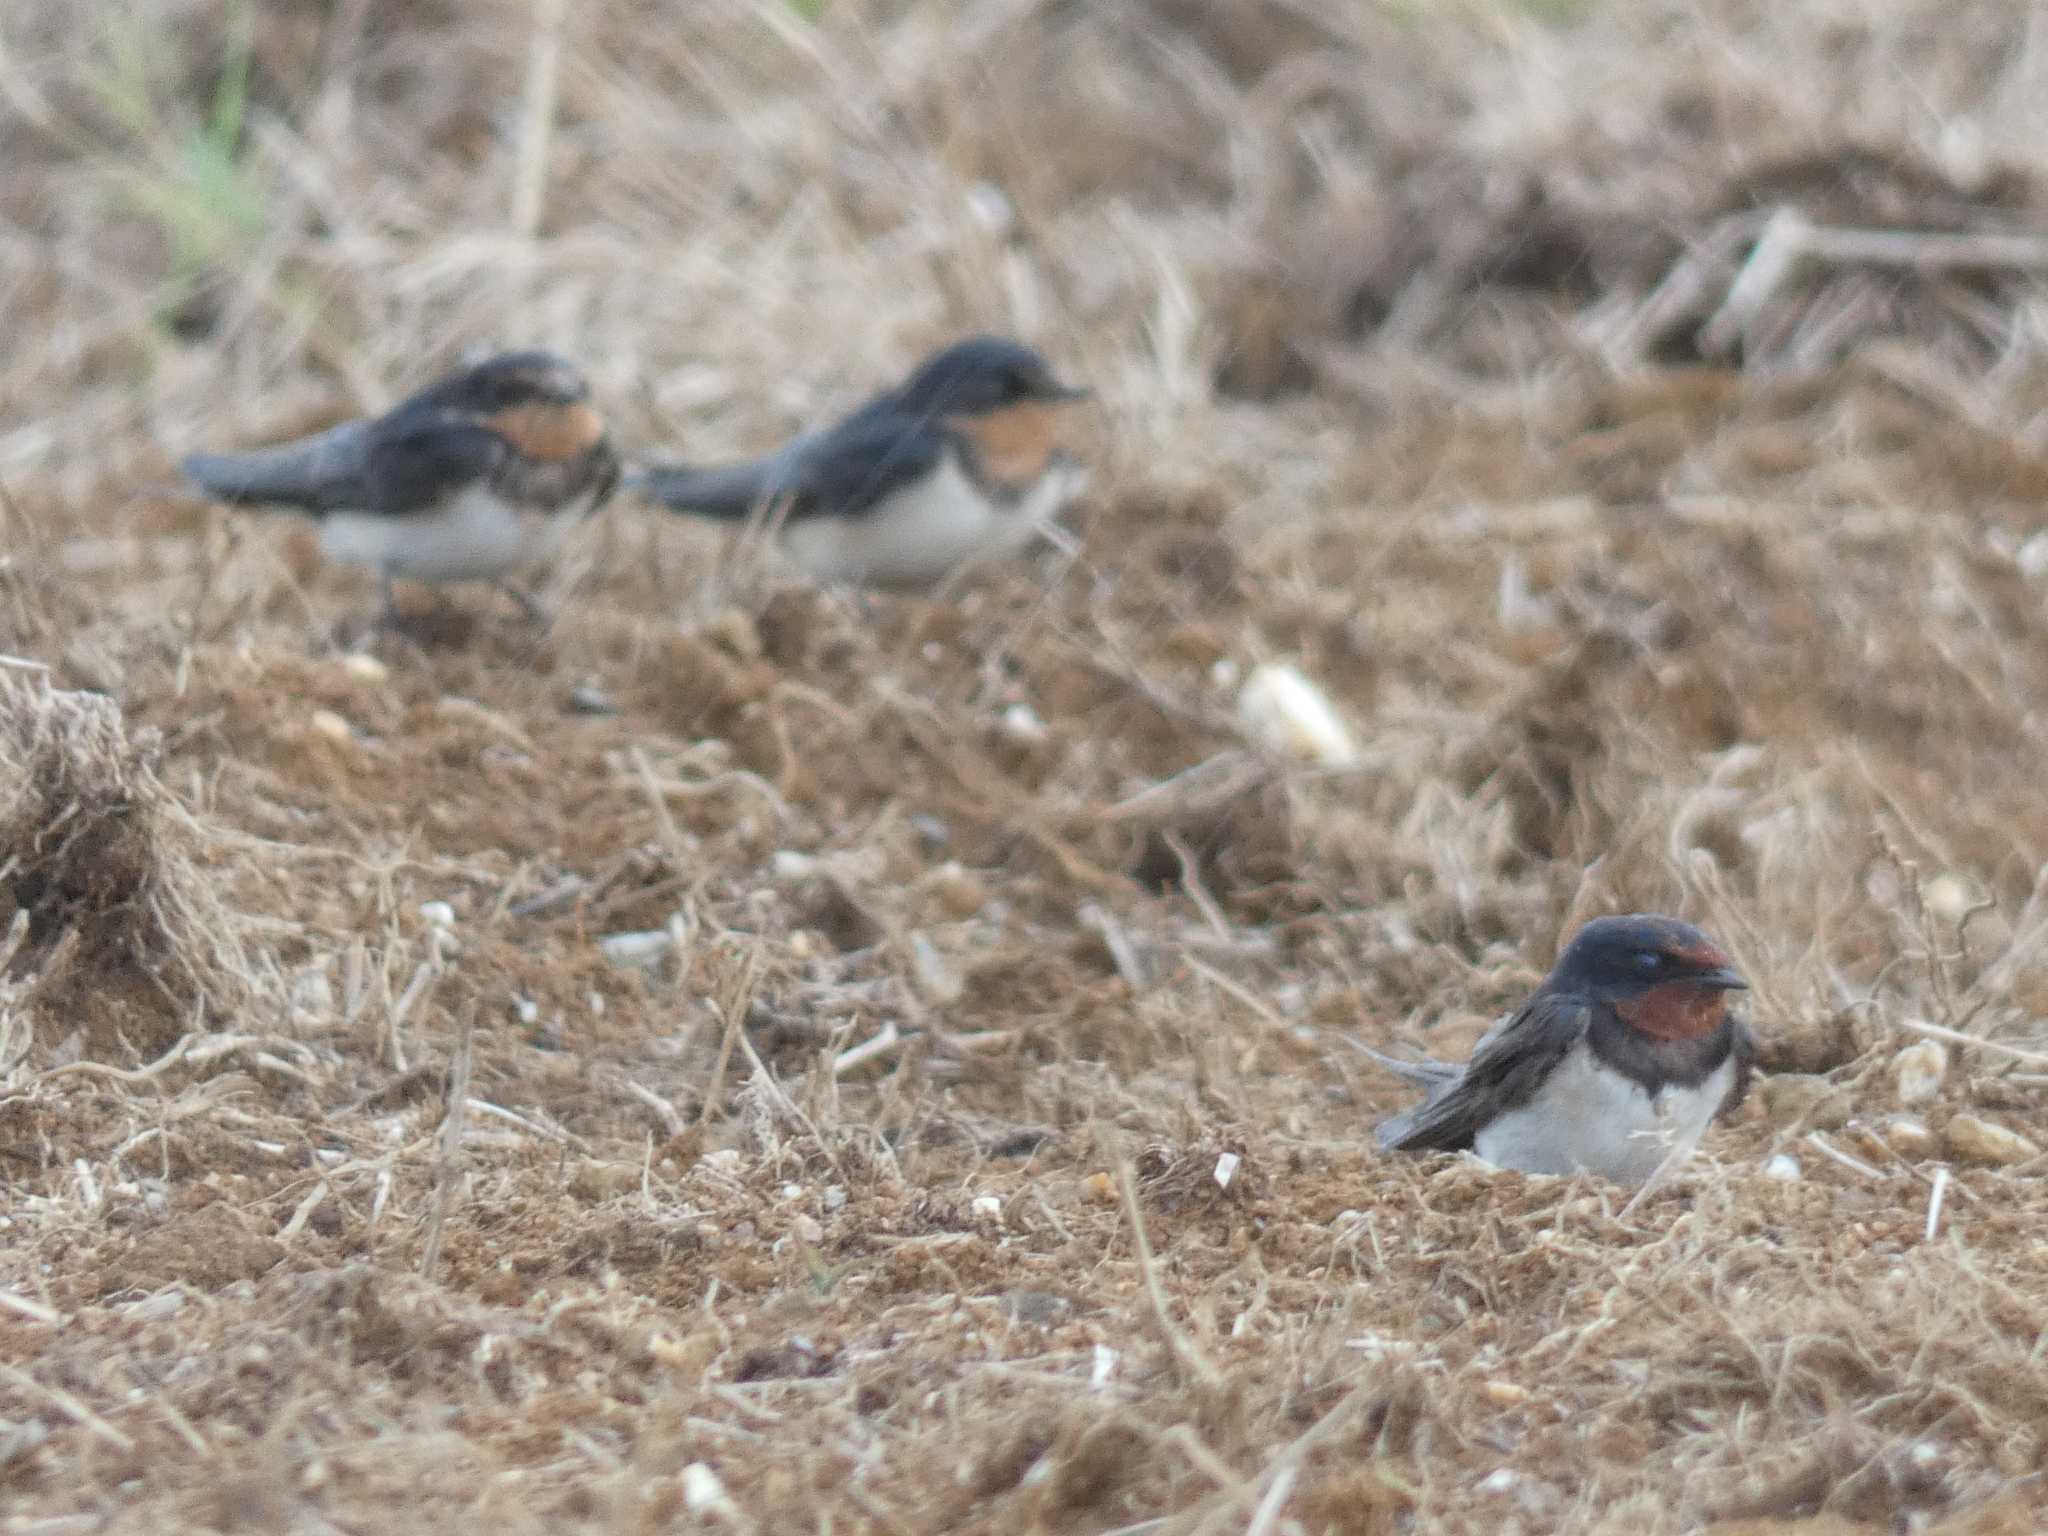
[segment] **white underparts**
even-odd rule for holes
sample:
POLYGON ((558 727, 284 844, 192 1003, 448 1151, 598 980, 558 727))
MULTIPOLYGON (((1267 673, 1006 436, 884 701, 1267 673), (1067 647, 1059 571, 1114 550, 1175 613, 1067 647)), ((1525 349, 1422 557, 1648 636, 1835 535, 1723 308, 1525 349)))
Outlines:
POLYGON ((345 511, 330 512, 320 521, 320 547, 329 560, 369 567, 387 575, 434 583, 468 579, 499 580, 548 555, 588 508, 589 497, 577 497, 554 512, 518 507, 481 482, 469 486, 430 510, 397 516, 345 511))
POLYGON ((966 562, 1002 558, 1024 549, 1085 486, 1086 472, 1080 465, 1058 460, 1024 495, 1007 502, 987 494, 964 470, 950 447, 934 471, 856 515, 823 514, 789 522, 782 535, 788 557, 817 581, 915 586, 936 581, 966 562))
POLYGON ((1676 1148, 1694 1146, 1728 1095, 1737 1069, 1732 1056, 1695 1088, 1670 1084, 1654 1097, 1633 1079, 1603 1064, 1583 1039, 1568 1053, 1529 1102, 1496 1116, 1474 1136, 1474 1152, 1497 1166, 1541 1173, 1565 1174, 1585 1170, 1631 1185, 1645 1181, 1676 1148))

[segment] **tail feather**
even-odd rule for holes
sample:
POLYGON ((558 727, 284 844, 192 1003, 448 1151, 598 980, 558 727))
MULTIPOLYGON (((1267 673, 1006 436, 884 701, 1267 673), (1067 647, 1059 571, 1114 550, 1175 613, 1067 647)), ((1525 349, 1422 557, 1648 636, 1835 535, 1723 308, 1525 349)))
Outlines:
POLYGON ((1396 1114, 1379 1123, 1374 1132, 1377 1143, 1384 1150, 1399 1150, 1416 1130, 1422 1109, 1426 1107, 1426 1103, 1396 1114))
POLYGON ((212 497, 231 504, 280 503, 318 511, 348 505, 360 496, 364 459, 364 423, 350 422, 308 438, 239 454, 192 454, 180 462, 183 473, 212 497))
POLYGON ((1479 1121, 1471 1096, 1460 1091, 1456 1082, 1433 1092, 1421 1102, 1382 1121, 1375 1129, 1376 1140, 1383 1149, 1420 1152, 1466 1150, 1472 1148, 1479 1121))
POLYGON ((1389 1056, 1348 1037, 1342 1037, 1357 1050, 1404 1080, 1431 1091, 1456 1081, 1463 1071, 1460 1066, 1427 1058, 1411 1061, 1389 1056))
POLYGON ((818 435, 808 433, 796 437, 772 453, 756 459, 709 467, 685 464, 649 465, 628 479, 627 484, 673 511, 728 520, 742 520, 769 501, 800 495, 811 481, 812 456, 818 435))
POLYGON ((1375 1136, 1380 1146, 1387 1149, 1399 1148, 1422 1127, 1441 1098, 1459 1082, 1463 1074, 1463 1067, 1426 1058, 1410 1061, 1388 1056, 1347 1037, 1343 1037, 1359 1051, 1403 1080, 1424 1089, 1426 1095, 1421 1102, 1384 1120, 1376 1127, 1375 1136))
POLYGON ((759 505, 782 493, 767 464, 757 461, 733 465, 703 468, 685 465, 653 466, 632 476, 627 483, 672 511, 730 520, 744 519, 759 505))

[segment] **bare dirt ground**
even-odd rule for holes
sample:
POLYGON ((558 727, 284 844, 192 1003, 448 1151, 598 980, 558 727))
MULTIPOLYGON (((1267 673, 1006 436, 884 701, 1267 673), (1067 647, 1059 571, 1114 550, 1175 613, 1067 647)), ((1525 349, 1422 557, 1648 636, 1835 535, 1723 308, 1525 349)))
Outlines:
POLYGON ((1287 4, 770 4, 28 3, 0 16, 0 485, 0 927, 0 1515, 9 1531, 992 1532, 2024 1532, 2048 1509, 2048 792, 2048 14, 2010 1, 1428 8, 1287 4), (477 590, 423 635, 370 631, 374 585, 320 564, 303 527, 210 509, 174 486, 177 452, 265 440, 389 402, 475 345, 548 344, 584 361, 627 451, 743 452, 848 402, 942 339, 983 327, 1025 334, 1102 395, 1096 485, 1059 548, 931 599, 809 592, 711 533, 622 500, 551 573, 545 633, 477 590), (1547 968, 1560 933, 1599 910, 1689 915, 1738 956, 1770 1075, 1683 1175, 1632 1210, 1615 1188, 1376 1155, 1369 1127, 1402 1096, 1348 1041, 1454 1055, 1547 968), (1330 696, 1360 745, 1343 769, 1288 762, 1239 726, 1238 683, 1265 661, 1291 662, 1330 696))

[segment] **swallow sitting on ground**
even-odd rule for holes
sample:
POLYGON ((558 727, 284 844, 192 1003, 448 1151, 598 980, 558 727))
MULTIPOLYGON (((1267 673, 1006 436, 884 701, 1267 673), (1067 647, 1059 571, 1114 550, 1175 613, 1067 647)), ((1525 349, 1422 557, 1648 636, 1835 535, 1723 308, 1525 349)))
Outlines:
POLYGON ((816 580, 900 587, 928 586, 969 563, 1007 556, 1024 548, 1085 485, 1085 470, 1060 443, 1064 417, 1089 392, 1062 384, 1039 353, 1011 340, 978 336, 952 345, 923 362, 901 386, 880 393, 835 426, 800 436, 764 458, 723 467, 654 466, 633 481, 653 499, 675 511, 733 520, 786 502, 781 542, 792 560, 816 580))
POLYGON ((1669 917, 1637 915, 1598 918, 1580 930, 1546 979, 1520 1008, 1487 1030, 1464 1065, 1374 1058, 1428 1090, 1424 1103, 1382 1123, 1377 1134, 1382 1147, 1408 1151, 1467 1150, 1500 1167, 1557 1175, 1584 1170, 1627 1184, 1643 1184, 1668 1157, 1688 1152, 1713 1118, 1737 1106, 1747 1089, 1755 1048, 1750 1029, 1727 1009, 1727 993, 1747 987, 1725 953, 1695 927, 1669 917))
POLYGON ((569 526, 607 501, 619 481, 620 467, 579 369, 551 353, 524 350, 500 355, 438 380, 377 418, 350 421, 307 438, 241 454, 194 454, 181 463, 185 474, 211 496, 233 505, 281 505, 306 511, 318 519, 320 547, 326 558, 376 569, 383 581, 388 607, 396 576, 431 583, 478 578, 502 586, 534 617, 533 601, 506 581, 511 574, 549 552, 569 526))

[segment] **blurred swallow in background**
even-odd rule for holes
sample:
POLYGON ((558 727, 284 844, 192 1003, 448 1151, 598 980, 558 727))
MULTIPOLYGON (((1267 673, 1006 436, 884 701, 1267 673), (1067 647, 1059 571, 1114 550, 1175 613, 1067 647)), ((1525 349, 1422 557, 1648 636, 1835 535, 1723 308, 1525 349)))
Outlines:
POLYGON ((1425 1102, 1384 1122, 1377 1130, 1382 1147, 1407 1151, 1467 1150, 1500 1167, 1557 1175, 1585 1171, 1631 1185, 1644 1184, 1669 1158, 1683 1159, 1713 1118, 1737 1106, 1747 1089, 1755 1048, 1749 1028, 1727 1009, 1727 993, 1747 986, 1725 953, 1695 927, 1667 916, 1602 917, 1582 927, 1542 984, 1520 1008, 1488 1029, 1462 1067, 1433 1061, 1402 1062, 1371 1052, 1375 1059, 1426 1090, 1425 1102))
POLYGON ((579 368, 546 351, 504 353, 438 380, 379 417, 351 421, 304 439, 239 454, 194 454, 182 461, 183 473, 212 497, 232 505, 278 505, 306 511, 318 521, 321 552, 331 560, 370 567, 381 574, 388 607, 394 577, 437 583, 469 579, 490 581, 507 591, 531 617, 539 616, 531 598, 508 583, 509 576, 548 553, 570 525, 604 504, 618 484, 620 466, 579 368))
POLYGON ((1011 340, 986 336, 960 341, 924 361, 902 385, 880 393, 833 427, 801 435, 764 458, 720 467, 653 466, 631 482, 672 511, 739 520, 764 507, 780 513, 783 549, 814 580, 912 588, 936 583, 960 567, 1020 552, 1085 487, 1086 471, 1061 442, 1071 408, 1090 393, 1061 383, 1039 352, 1011 340))

